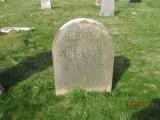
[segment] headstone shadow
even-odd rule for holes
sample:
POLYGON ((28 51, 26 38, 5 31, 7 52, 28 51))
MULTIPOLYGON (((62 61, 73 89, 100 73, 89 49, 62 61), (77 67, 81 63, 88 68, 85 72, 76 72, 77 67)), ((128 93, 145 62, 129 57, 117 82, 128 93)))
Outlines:
POLYGON ((129 0, 130 3, 141 3, 143 1, 141 0, 129 0))
POLYGON ((114 62, 113 78, 112 90, 113 89, 114 89, 121 78, 122 76, 127 70, 130 66, 130 60, 128 58, 121 56, 116 56, 114 62))
POLYGON ((23 61, 16 65, 10 68, 8 68, 2 71, 0 71, 0 82, 4 88, 5 92, 7 92, 11 87, 12 86, 24 80, 35 73, 38 72, 42 71, 46 69, 51 65, 52 65, 52 53, 50 52, 45 52, 41 53, 36 55, 37 56, 32 56, 27 58, 23 61))
POLYGON ((156 99, 153 99, 147 108, 143 109, 138 112, 134 113, 131 118, 131 120, 160 120, 160 98, 156 99))
POLYGON ((0 32, 0 36, 5 36, 7 34, 5 33, 0 32))
MULTIPOLYGON (((0 71, 0 82, 4 88, 5 92, 6 92, 13 86, 22 81, 26 79, 35 73, 38 72, 42 71, 46 69, 50 66, 52 65, 52 54, 50 50, 49 52, 45 52, 35 55, 37 56, 32 56, 27 58, 23 61, 16 65, 10 68, 8 68, 2 71, 0 71)), ((122 56, 118 56, 116 57, 115 58, 114 68, 113 79, 113 89, 114 89, 116 85, 125 71, 129 68, 130 64, 130 63, 129 59, 122 56)))
POLYGON ((117 15, 121 13, 121 11, 120 10, 116 10, 115 13, 115 15, 117 15))
POLYGON ((51 7, 51 9, 60 9, 62 7, 60 6, 55 6, 51 7))

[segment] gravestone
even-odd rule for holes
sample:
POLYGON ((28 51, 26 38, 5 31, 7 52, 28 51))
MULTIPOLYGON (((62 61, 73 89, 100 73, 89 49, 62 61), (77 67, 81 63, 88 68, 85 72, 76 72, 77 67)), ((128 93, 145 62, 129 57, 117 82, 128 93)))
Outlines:
POLYGON ((41 0, 41 9, 51 9, 51 1, 49 0, 41 0))
POLYGON ((111 36, 107 29, 100 23, 92 19, 83 18, 79 18, 71 21, 62 26, 58 32, 55 38, 55 42, 54 42, 52 51, 53 55, 54 71, 54 76, 56 91, 56 95, 62 95, 68 93, 71 89, 79 87, 80 88, 86 89, 88 91, 104 91, 111 92, 112 82, 112 78, 114 58, 114 44, 111 36))
POLYGON ((101 6, 102 0, 96 0, 96 6, 101 6))
POLYGON ((5 33, 7 33, 19 31, 28 31, 33 29, 35 28, 29 27, 2 27, 4 28, 0 28, 0 32, 5 33))
POLYGON ((102 0, 101 8, 101 12, 100 15, 103 16, 114 16, 115 5, 113 4, 115 4, 115 0, 102 0))

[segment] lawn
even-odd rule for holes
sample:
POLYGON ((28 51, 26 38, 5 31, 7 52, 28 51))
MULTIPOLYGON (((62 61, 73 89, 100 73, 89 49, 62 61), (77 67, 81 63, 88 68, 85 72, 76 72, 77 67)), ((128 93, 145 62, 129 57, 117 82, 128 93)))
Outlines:
POLYGON ((0 3, 0 27, 11 26, 25 26, 34 27, 35 29, 31 31, 19 32, 15 32, 7 34, 0 33, 0 81, 5 89, 5 93, 0 96, 0 119, 3 120, 160 120, 160 67, 160 4, 159 0, 142 0, 140 4, 132 4, 128 3, 128 0, 116 0, 116 8, 115 17, 103 17, 99 16, 100 8, 95 6, 95 0, 52 0, 53 10, 40 10, 40 0, 8 0, 4 3, 0 3), (64 96, 56 96, 54 93, 55 89, 54 80, 54 75, 52 67, 52 42, 54 42, 55 34, 62 25, 72 19, 81 17, 92 18, 104 24, 112 34, 114 42, 116 43, 115 60, 113 80, 113 88, 111 93, 105 93, 87 92, 81 89, 76 89, 64 96))

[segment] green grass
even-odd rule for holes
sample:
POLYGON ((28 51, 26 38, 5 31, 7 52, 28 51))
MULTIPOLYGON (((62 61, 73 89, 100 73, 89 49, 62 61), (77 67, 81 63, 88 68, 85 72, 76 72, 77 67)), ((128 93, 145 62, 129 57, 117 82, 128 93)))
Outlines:
POLYGON ((132 119, 139 120, 160 120, 160 91, 159 93, 160 85, 160 4, 159 0, 144 0, 139 4, 129 4, 127 0, 117 0, 116 5, 116 17, 100 17, 99 14, 100 8, 95 6, 95 0, 52 0, 53 6, 54 6, 52 10, 40 10, 40 0, 8 0, 4 3, 0 3, 0 27, 11 26, 26 26, 35 27, 35 30, 31 31, 19 32, 7 34, 0 34, 0 81, 6 89, 6 92, 0 96, 0 119, 5 120, 128 120, 132 119), (93 18, 103 23, 111 32, 116 45, 114 76, 114 84, 112 93, 89 93, 84 90, 76 89, 67 95, 65 96, 54 96, 54 76, 52 68, 52 59, 51 54, 52 44, 55 34, 62 25, 72 19, 80 17, 93 18), (128 101, 142 101, 147 102, 151 105, 145 106, 146 105, 130 106, 128 105, 128 101), (136 11, 136 15, 131 13, 136 11))

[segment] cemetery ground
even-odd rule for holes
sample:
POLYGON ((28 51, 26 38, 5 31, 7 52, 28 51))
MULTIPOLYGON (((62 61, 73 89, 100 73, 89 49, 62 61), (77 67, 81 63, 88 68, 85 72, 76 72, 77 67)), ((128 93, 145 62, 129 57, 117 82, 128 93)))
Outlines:
POLYGON ((4 3, 0 3, 0 27, 13 26, 23 26, 34 27, 35 29, 31 31, 13 32, 8 34, 0 33, 0 81, 5 89, 5 92, 0 97, 0 119, 3 120, 80 120, 150 120, 160 120, 160 113, 160 62, 160 4, 159 0, 144 0, 137 4, 131 4, 126 0, 116 0, 116 11, 114 17, 103 17, 99 16, 100 8, 95 6, 95 0, 52 0, 52 4, 53 6, 51 10, 40 10, 40 0, 9 0, 4 3), (104 24, 109 29, 113 36, 113 39, 116 44, 115 59, 113 82, 113 88, 111 93, 105 93, 87 92, 82 89, 76 89, 64 96, 56 96, 54 93, 55 89, 54 82, 54 77, 52 63, 52 43, 56 33, 62 25, 72 19, 79 18, 81 17, 92 18, 97 20, 104 24))

